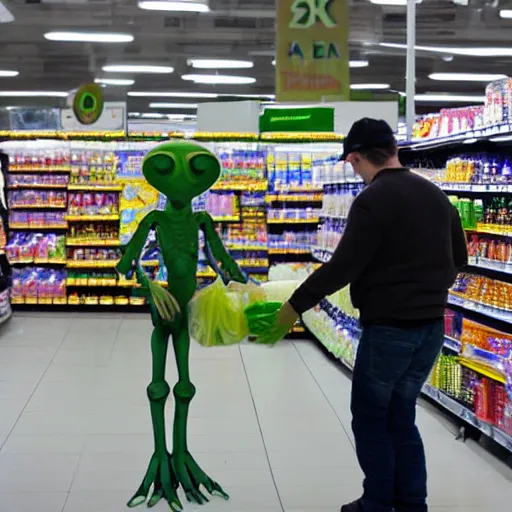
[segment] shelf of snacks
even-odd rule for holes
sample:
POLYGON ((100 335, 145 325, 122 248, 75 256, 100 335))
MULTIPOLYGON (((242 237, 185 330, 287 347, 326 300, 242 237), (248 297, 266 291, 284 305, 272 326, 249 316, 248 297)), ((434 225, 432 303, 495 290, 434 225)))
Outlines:
POLYGON ((93 269, 110 268, 115 268, 120 261, 117 259, 95 260, 67 260, 66 265, 67 268, 74 268, 78 269, 83 268, 93 269))
POLYGON ((116 247, 120 246, 120 240, 113 240, 91 239, 74 239, 67 237, 66 242, 66 246, 71 247, 84 247, 88 246, 91 247, 103 246, 112 247, 116 247))
POLYGON ((122 192, 123 188, 121 185, 111 185, 98 183, 93 185, 87 185, 71 184, 67 186, 68 191, 81 191, 102 192, 122 192))

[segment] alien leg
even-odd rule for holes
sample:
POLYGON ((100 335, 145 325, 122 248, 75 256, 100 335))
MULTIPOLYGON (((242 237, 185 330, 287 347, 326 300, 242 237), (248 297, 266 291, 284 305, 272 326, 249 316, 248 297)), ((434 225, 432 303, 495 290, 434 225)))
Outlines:
POLYGON ((200 467, 193 458, 188 449, 187 438, 187 427, 189 407, 191 401, 195 394, 196 390, 190 379, 189 370, 189 361, 190 341, 188 329, 188 316, 185 312, 181 317, 181 322, 178 330, 173 333, 173 344, 178 371, 179 380, 173 390, 175 401, 175 411, 173 435, 173 441, 172 464, 176 475, 185 492, 188 501, 203 504, 209 501, 200 489, 202 484, 211 495, 219 495, 229 500, 229 496, 222 490, 219 484, 212 480, 200 467))
POLYGON ((165 497, 172 511, 182 511, 182 506, 176 494, 178 482, 172 467, 171 458, 166 445, 165 420, 165 405, 171 389, 165 379, 165 370, 170 331, 169 328, 156 321, 151 340, 152 360, 152 380, 147 389, 147 394, 149 399, 153 428, 155 451, 152 457, 146 474, 142 483, 136 493, 128 503, 128 507, 134 507, 148 500, 148 507, 152 507, 165 497), (153 491, 150 497, 151 488, 153 491))

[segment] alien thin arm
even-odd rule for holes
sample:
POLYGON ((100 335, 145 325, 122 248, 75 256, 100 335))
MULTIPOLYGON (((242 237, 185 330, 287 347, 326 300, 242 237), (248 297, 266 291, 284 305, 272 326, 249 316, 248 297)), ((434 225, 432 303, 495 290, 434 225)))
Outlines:
POLYGON ((125 251, 121 260, 122 265, 119 267, 127 266, 131 266, 131 263, 138 260, 143 249, 149 233, 152 228, 156 223, 157 216, 157 212, 152 212, 147 215, 144 218, 140 223, 135 233, 129 242, 125 247, 125 251))
POLYGON ((211 216, 206 212, 200 212, 196 214, 200 227, 204 234, 206 246, 206 254, 208 258, 213 260, 212 268, 218 273, 220 272, 221 277, 225 280, 225 274, 229 280, 247 283, 248 279, 246 275, 240 268, 225 248, 220 237, 215 229, 214 222, 211 216), (220 262, 222 269, 217 266, 216 261, 220 262))

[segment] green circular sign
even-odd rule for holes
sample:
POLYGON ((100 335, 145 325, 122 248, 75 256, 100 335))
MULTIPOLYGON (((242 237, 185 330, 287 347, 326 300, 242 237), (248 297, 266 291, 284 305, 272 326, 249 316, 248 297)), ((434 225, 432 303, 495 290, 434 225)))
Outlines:
POLYGON ((104 102, 101 87, 96 84, 86 84, 79 88, 75 96, 73 103, 73 110, 76 117, 81 124, 88 125, 95 123, 99 118, 103 112, 104 102))

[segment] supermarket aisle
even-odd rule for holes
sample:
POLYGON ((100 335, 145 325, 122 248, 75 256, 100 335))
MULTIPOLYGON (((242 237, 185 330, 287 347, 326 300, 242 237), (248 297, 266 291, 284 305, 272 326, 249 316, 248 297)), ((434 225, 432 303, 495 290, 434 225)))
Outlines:
MULTIPOLYGON (((1 512, 125 512, 124 504, 143 478, 152 449, 151 428, 145 391, 148 381, 150 323, 145 316, 45 315, 18 315, 0 334, 0 508, 1 512)), ((218 349, 205 349, 193 344, 191 375, 199 391, 190 411, 190 447, 198 462, 232 494, 229 503, 214 498, 207 508, 187 505, 185 510, 240 512, 337 512, 341 503, 359 496, 360 476, 351 440, 348 404, 350 380, 311 342, 286 342, 271 349, 248 345, 218 349)), ((429 453, 431 501, 434 512, 500 512, 507 509, 512 497, 512 472, 474 444, 457 444, 445 423, 423 406, 418 410, 429 453)), ((170 359, 169 380, 172 387, 176 372, 170 359)), ((155 510, 169 510, 162 502, 155 510)))

